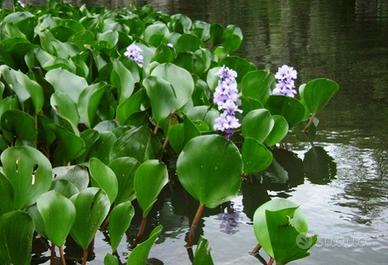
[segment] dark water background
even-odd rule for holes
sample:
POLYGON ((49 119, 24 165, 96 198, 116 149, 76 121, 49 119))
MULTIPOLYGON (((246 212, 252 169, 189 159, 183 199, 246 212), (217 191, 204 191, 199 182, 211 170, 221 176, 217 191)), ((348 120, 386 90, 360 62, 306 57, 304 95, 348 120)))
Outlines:
MULTIPOLYGON (((259 264, 261 262, 247 253, 256 245, 251 220, 254 211, 259 205, 273 197, 286 197, 299 204, 309 220, 311 232, 319 235, 319 242, 312 252, 311 257, 292 264, 317 265, 333 264, 338 265, 361 264, 373 265, 388 264, 388 57, 388 1, 380 0, 187 0, 163 1, 132 1, 139 5, 147 3, 170 14, 183 13, 194 19, 204 20, 212 23, 231 24, 241 27, 245 38, 239 54, 250 59, 260 67, 275 70, 279 65, 286 64, 294 66, 298 71, 298 83, 317 77, 325 77, 336 80, 341 86, 341 91, 319 116, 320 120, 318 138, 314 148, 307 142, 299 142, 290 137, 288 146, 290 151, 276 151, 275 156, 282 167, 274 167, 267 175, 269 180, 262 184, 255 182, 244 184, 241 195, 227 205, 206 213, 202 227, 205 237, 209 239, 213 257, 216 265, 238 264, 259 264)), ((184 239, 196 207, 195 202, 178 189, 172 195, 167 189, 153 214, 153 225, 163 224, 164 228, 161 238, 153 248, 150 256, 160 259, 167 265, 184 265, 189 263, 184 246, 184 239)), ((101 232, 96 239, 96 259, 90 264, 102 264, 103 257, 110 249, 104 240, 104 236, 101 232)), ((129 3, 127 1, 88 1, 113 7, 129 3)), ((128 244, 124 241, 119 248, 119 255, 128 256, 128 244)))

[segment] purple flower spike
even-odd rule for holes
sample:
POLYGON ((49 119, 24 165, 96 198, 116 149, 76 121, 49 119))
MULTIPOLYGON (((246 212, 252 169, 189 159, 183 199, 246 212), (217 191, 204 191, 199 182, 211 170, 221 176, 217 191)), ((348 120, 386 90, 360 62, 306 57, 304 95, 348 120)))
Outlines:
POLYGON ((277 83, 275 88, 272 93, 274 95, 282 95, 292 97, 294 97, 297 93, 295 89, 295 85, 294 81, 297 77, 297 71, 292 67, 287 66, 289 65, 284 65, 278 68, 278 72, 275 75, 276 80, 277 78, 277 83))
POLYGON ((143 66, 143 58, 144 60, 142 53, 142 49, 138 46, 136 44, 132 44, 128 46, 124 54, 126 56, 130 59, 132 60, 141 67, 143 66))
POLYGON ((220 111, 222 111, 220 115, 215 122, 214 129, 223 132, 226 138, 230 139, 233 134, 234 130, 240 127, 241 125, 239 121, 235 116, 237 112, 241 113, 243 111, 239 109, 238 104, 239 98, 236 79, 237 73, 233 70, 227 67, 223 66, 217 74, 219 78, 217 87, 216 87, 214 95, 214 102, 217 106, 220 111))

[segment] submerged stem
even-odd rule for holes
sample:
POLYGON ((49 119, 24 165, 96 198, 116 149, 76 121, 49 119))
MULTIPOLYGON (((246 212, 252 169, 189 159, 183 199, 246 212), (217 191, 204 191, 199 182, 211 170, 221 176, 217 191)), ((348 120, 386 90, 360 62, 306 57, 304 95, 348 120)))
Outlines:
POLYGON ((59 249, 60 256, 61 260, 61 264, 64 265, 66 265, 66 261, 64 255, 63 246, 60 246, 59 249))
POLYGON ((274 262, 274 258, 273 260, 272 256, 268 262, 268 265, 272 265, 274 262))
POLYGON ((191 248, 193 244, 193 239, 195 235, 196 229, 201 219, 205 208, 203 204, 200 204, 198 207, 197 211, 193 220, 188 237, 186 246, 187 248, 191 248))

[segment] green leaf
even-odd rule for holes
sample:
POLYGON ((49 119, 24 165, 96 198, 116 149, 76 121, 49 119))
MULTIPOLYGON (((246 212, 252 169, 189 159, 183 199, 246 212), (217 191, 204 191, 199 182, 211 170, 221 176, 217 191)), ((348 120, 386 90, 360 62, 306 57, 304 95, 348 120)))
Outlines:
POLYGON ((200 48, 201 42, 199 38, 193 35, 189 34, 182 34, 177 40, 175 47, 177 53, 183 52, 194 51, 200 48))
POLYGON ((168 182, 168 176, 167 167, 162 163, 157 160, 147 160, 140 165, 137 169, 135 173, 134 182, 134 188, 136 193, 136 197, 139 204, 143 212, 143 216, 146 217, 151 209, 153 205, 156 201, 159 194, 163 188, 168 182))
POLYGON ((81 191, 87 188, 89 183, 89 174, 87 168, 79 165, 75 165, 73 166, 67 166, 57 167, 53 168, 53 173, 55 177, 55 179, 60 180, 66 180, 70 182, 80 191, 81 191))
POLYGON ((127 156, 133 157, 140 162, 156 157, 160 150, 161 146, 159 142, 149 129, 143 126, 129 130, 128 130, 121 136, 117 140, 114 144, 112 150, 112 158, 115 158, 127 156))
POLYGON ((247 73, 242 79, 241 85, 241 89, 243 97, 256 99, 264 104, 270 94, 271 88, 273 87, 275 80, 273 75, 269 71, 265 70, 258 70, 252 71, 247 73))
POLYGON ((183 149, 185 141, 184 132, 184 124, 180 123, 179 124, 175 124, 169 127, 168 132, 168 138, 170 146, 171 146, 176 153, 181 153, 179 152, 183 149))
POLYGON ((189 101, 194 90, 194 82, 192 77, 190 73, 184 69, 173 64, 161 64, 152 70, 151 75, 165 80, 171 84, 177 99, 177 103, 176 108, 178 109, 182 107, 189 101))
POLYGON ((162 230, 162 226, 160 225, 156 227, 155 227, 151 233, 148 239, 141 243, 133 250, 129 256, 127 261, 127 265, 145 265, 151 248, 154 243, 159 236, 162 230))
POLYGON ((31 143, 35 143, 37 135, 37 130, 35 127, 35 121, 33 117, 27 113, 17 110, 9 110, 4 113, 1 117, 1 127, 3 131, 3 135, 11 144, 15 140, 25 140, 31 143))
POLYGON ((104 259, 104 265, 119 265, 119 262, 117 257, 113 255, 108 253, 108 255, 107 253, 104 259))
POLYGON ((198 37, 203 41, 207 41, 210 37, 210 24, 207 23, 203 21, 195 21, 192 26, 192 33, 194 34, 198 37))
POLYGON ((243 39, 243 35, 241 30, 240 28, 233 25, 228 25, 224 31, 222 36, 223 40, 222 44, 220 45, 225 48, 228 53, 232 52, 236 50, 240 47, 241 44, 243 39))
POLYGON ((75 194, 79 193, 79 189, 71 182, 65 179, 54 179, 52 182, 52 184, 50 190, 54 190, 67 198, 69 198, 75 194))
POLYGON ((303 258, 309 255, 308 250, 317 242, 317 236, 307 236, 305 232, 300 232, 297 227, 307 226, 307 222, 301 215, 297 216, 297 208, 287 208, 282 210, 274 211, 266 210, 266 216, 268 227, 269 235, 274 254, 274 258, 278 264, 285 264, 291 261, 303 258))
POLYGON ((104 94, 107 87, 107 83, 97 83, 87 87, 81 92, 78 104, 78 111, 80 114, 80 121, 90 128, 93 127, 98 107, 102 99, 104 94))
POLYGON ((113 132, 100 132, 99 135, 99 139, 90 147, 88 157, 90 158, 95 157, 99 159, 106 164, 108 164, 111 160, 111 153, 113 149, 113 147, 117 140, 117 138, 113 132))
POLYGON ((4 175, 0 173, 0 216, 5 213, 10 211, 13 207, 14 195, 13 187, 9 181, 4 175))
POLYGON ((36 113, 40 112, 43 106, 44 102, 44 97, 42 88, 36 81, 32 80, 26 75, 20 71, 16 71, 10 68, 6 67, 3 71, 2 75, 5 81, 12 90, 14 91, 18 98, 19 102, 23 104, 27 99, 31 98, 36 113))
POLYGON ((169 31, 167 27, 164 23, 159 22, 155 22, 155 23, 150 25, 145 29, 144 34, 144 40, 149 44, 153 46, 157 47, 165 40, 166 40, 169 34, 169 31))
MULTIPOLYGON (((254 229, 256 237, 259 243, 267 253, 269 256, 273 257, 277 261, 275 254, 282 248, 289 251, 291 255, 294 249, 294 245, 297 241, 296 235, 293 239, 293 243, 294 244, 283 245, 279 239, 284 240, 284 242, 289 242, 288 234, 289 230, 294 230, 301 234, 306 234, 308 231, 308 227, 307 222, 303 214, 296 204, 286 199, 281 198, 277 198, 265 203, 257 209, 254 215, 254 229), (274 212, 272 214, 268 212, 274 212), (285 222, 286 218, 288 222, 285 222)), ((279 260, 280 262, 284 260, 279 260)), ((286 264, 282 262, 281 264, 286 264)))
POLYGON ((103 47, 109 49, 113 49, 116 45, 119 39, 119 35, 117 31, 108 30, 100 34, 99 32, 97 35, 97 40, 103 43, 104 43, 103 47))
POLYGON ((172 113, 177 110, 178 100, 175 95, 175 93, 170 83, 166 81, 155 76, 150 76, 143 81, 143 85, 146 89, 147 94, 150 99, 153 119, 158 122, 166 118, 172 113))
POLYGON ((38 198, 37 203, 37 207, 40 214, 42 218, 44 225, 44 229, 45 235, 54 245, 59 246, 63 246, 73 224, 76 216, 76 210, 71 200, 68 199, 62 195, 55 191, 50 191, 43 194, 38 198))
POLYGON ((114 172, 117 178, 118 186, 118 193, 116 199, 116 203, 120 203, 128 200, 132 200, 135 198, 134 181, 135 172, 139 165, 139 162, 135 158, 129 157, 121 157, 115 159, 110 162, 109 166, 114 172))
POLYGON ((271 95, 267 101, 265 107, 270 111, 272 115, 282 115, 288 122, 290 128, 304 119, 304 114, 305 110, 303 105, 297 100, 291 97, 283 96, 271 95))
POLYGON ((147 95, 145 90, 146 89, 142 88, 137 91, 130 97, 121 102, 118 106, 116 112, 116 118, 121 125, 125 124, 129 117, 133 114, 141 111, 141 106, 146 99, 147 99, 147 95))
MULTIPOLYGON (((61 91, 57 91, 51 95, 50 102, 51 107, 62 117, 68 120, 74 128, 77 128, 79 120, 79 116, 76 103, 73 101, 69 95, 61 91)), ((78 129, 74 129, 72 130, 76 130, 78 129)))
POLYGON ((110 215, 109 222, 109 228, 110 243, 112 248, 112 252, 115 252, 124 234, 129 227, 132 219, 135 213, 135 211, 131 203, 132 202, 127 201, 119 204, 114 207, 110 215))
POLYGON ((256 140, 260 143, 263 143, 264 141, 270 133, 275 123, 269 111, 265 109, 258 109, 250 111, 243 119, 242 122, 242 133, 245 138, 250 137, 256 140))
POLYGON ((74 103, 78 102, 80 94, 88 85, 85 79, 70 72, 66 70, 62 69, 53 69, 46 73, 45 78, 53 87, 55 91, 58 91, 69 96, 74 103))
POLYGON ((115 174, 112 169, 96 158, 91 158, 89 164, 89 168, 92 182, 93 186, 101 188, 108 195, 111 205, 114 202, 118 193, 118 182, 115 174))
POLYGON ((249 72, 256 70, 256 66, 252 63, 245 59, 237 56, 226 56, 220 63, 220 65, 224 65, 236 71, 238 75, 237 78, 237 82, 239 83, 245 75, 249 72))
POLYGON ((53 160, 58 164, 63 164, 73 160, 77 158, 85 152, 85 143, 83 139, 72 132, 63 127, 58 125, 52 124, 52 127, 59 142, 55 151, 56 156, 53 160))
POLYGON ((287 120, 282 116, 280 115, 273 115, 272 117, 274 121, 274 125, 270 133, 267 137, 265 141, 265 145, 272 146, 278 143, 279 143, 287 136, 289 127, 287 120))
POLYGON ((34 230, 34 224, 31 218, 27 213, 20 211, 13 211, 0 216, 0 264, 6 264, 29 265, 31 260, 32 243, 32 239, 34 230))
POLYGON ((315 114, 322 109, 339 90, 339 86, 336 82, 329 79, 320 78, 309 81, 301 92, 301 96, 310 113, 315 114))
POLYGON ((205 238, 201 237, 197 247, 196 249, 193 265, 214 265, 212 257, 210 251, 209 243, 208 242, 205 238))
POLYGON ((244 139, 244 142, 242 148, 242 155, 244 170, 243 170, 245 174, 250 174, 260 172, 264 170, 271 165, 273 158, 272 154, 263 144, 252 138, 248 137, 244 139))
POLYGON ((134 89, 135 83, 131 73, 119 60, 114 60, 112 63, 111 81, 112 85, 118 89, 119 99, 120 97, 120 102, 128 98, 132 95, 134 89))
POLYGON ((182 185, 194 198, 198 200, 207 207, 213 208, 219 205, 238 193, 241 184, 242 162, 241 156, 239 150, 232 142, 225 140, 222 136, 216 135, 205 135, 196 137, 188 142, 179 156, 177 162, 177 172, 178 178, 182 185))
POLYGON ((44 155, 34 148, 26 146, 21 146, 19 147, 11 147, 2 152, 1 159, 4 174, 12 186, 14 191, 14 209, 21 209, 34 203, 39 195, 45 192, 50 188, 52 177, 52 168, 49 160, 44 155))
POLYGON ((221 68, 222 67, 216 67, 212 68, 208 71, 207 78, 206 80, 209 87, 210 91, 214 92, 216 87, 217 87, 219 78, 217 74, 221 68))
POLYGON ((72 202, 73 202, 76 209, 76 218, 70 232, 71 236, 79 246, 83 248, 84 250, 87 249, 90 243, 93 239, 98 229, 105 219, 109 212, 110 206, 110 202, 108 197, 105 192, 98 188, 88 188, 71 197, 72 202))

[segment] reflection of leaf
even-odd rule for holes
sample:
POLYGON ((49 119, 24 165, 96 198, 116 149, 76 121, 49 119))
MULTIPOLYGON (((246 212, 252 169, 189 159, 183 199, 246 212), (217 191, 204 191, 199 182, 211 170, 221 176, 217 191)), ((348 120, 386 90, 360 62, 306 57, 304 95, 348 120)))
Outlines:
POLYGON ((304 169, 306 176, 312 183, 319 184, 326 184, 336 177, 337 171, 336 164, 333 158, 325 151, 323 147, 314 146, 306 153, 303 161, 304 169))

